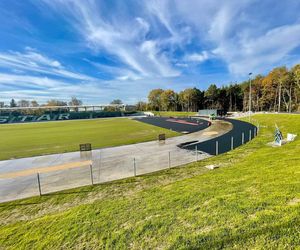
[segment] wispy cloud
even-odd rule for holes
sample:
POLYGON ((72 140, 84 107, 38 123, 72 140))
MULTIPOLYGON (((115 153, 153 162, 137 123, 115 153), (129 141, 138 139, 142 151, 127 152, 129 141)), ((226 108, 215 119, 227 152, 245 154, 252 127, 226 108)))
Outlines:
POLYGON ((264 34, 255 38, 252 38, 247 36, 240 39, 240 43, 235 48, 233 52, 232 50, 233 44, 229 42, 221 45, 214 52, 219 55, 226 60, 227 60, 230 71, 234 73, 241 74, 245 73, 253 69, 257 72, 263 72, 266 67, 271 68, 279 62, 286 63, 285 59, 289 54, 292 51, 300 45, 300 24, 294 24, 277 27, 270 30, 264 34))
MULTIPOLYGON (((214 59, 218 58, 226 62, 229 72, 234 75, 242 75, 250 71, 262 73, 281 63, 285 63, 286 59, 293 50, 300 46, 299 34, 299 30, 300 21, 296 13, 300 8, 300 3, 295 1, 281 2, 277 2, 275 6, 273 1, 262 1, 264 2, 246 0, 242 1, 235 0, 229 1, 194 1, 188 3, 184 1, 176 0, 177 9, 180 13, 180 17, 196 29, 198 39, 203 47, 209 47, 206 51, 214 55, 214 59), (277 19, 273 18, 277 15, 277 19), (278 14, 282 15, 279 18, 278 14), (288 21, 283 19, 289 19, 288 21)), ((198 54, 187 55, 185 59, 189 58, 201 61, 207 60, 207 54, 198 54)))
POLYGON ((131 69, 139 73, 141 77, 145 78, 150 77, 166 77, 177 76, 181 73, 173 67, 165 55, 158 46, 158 42, 154 39, 144 39, 149 31, 150 25, 146 20, 140 17, 130 17, 123 19, 117 19, 117 12, 114 16, 108 15, 104 16, 101 12, 101 6, 95 1, 55 1, 50 1, 46 0, 46 2, 57 10, 62 6, 70 22, 78 31, 88 43, 91 48, 98 51, 105 51, 113 56, 117 56, 120 61, 125 64, 131 69))
POLYGON ((205 51, 198 53, 194 53, 187 55, 186 55, 184 59, 187 61, 192 62, 196 62, 200 63, 205 61, 209 59, 211 57, 207 51, 205 51))
POLYGON ((11 51, 7 53, 0 53, 0 68, 8 69, 10 68, 16 70, 21 70, 21 72, 39 73, 58 76, 58 77, 71 78, 78 80, 92 80, 93 78, 89 76, 83 74, 79 74, 65 69, 59 61, 51 59, 48 57, 41 54, 37 52, 33 49, 27 47, 24 53, 17 52, 15 51, 11 51))
POLYGON ((177 89, 196 85, 202 89, 212 82, 223 84, 227 81, 242 80, 249 71, 256 73, 264 73, 275 66, 300 62, 300 21, 299 16, 300 2, 295 0, 283 1, 264 0, 231 0, 227 1, 211 0, 154 0, 144 1, 130 0, 126 1, 78 0, 44 0, 40 1, 30 1, 30 8, 38 7, 37 15, 33 19, 30 11, 26 14, 26 3, 5 5, 5 11, 0 8, 0 33, 3 38, 0 42, 0 98, 7 96, 37 97, 43 99, 51 97, 67 98, 75 93, 89 102, 108 102, 112 98, 121 98, 125 101, 144 99, 151 88, 166 87, 177 89), (6 17, 18 16, 17 21, 12 21, 11 26, 19 39, 8 40, 3 32, 8 32, 9 22, 6 17), (25 33, 16 33, 24 28, 16 29, 22 24, 23 18, 26 27, 30 27, 30 36, 26 38, 25 33), (17 15, 16 6, 25 8, 21 15, 17 15), (62 46, 57 48, 56 42, 62 46), (30 46, 23 50, 26 45, 30 46))

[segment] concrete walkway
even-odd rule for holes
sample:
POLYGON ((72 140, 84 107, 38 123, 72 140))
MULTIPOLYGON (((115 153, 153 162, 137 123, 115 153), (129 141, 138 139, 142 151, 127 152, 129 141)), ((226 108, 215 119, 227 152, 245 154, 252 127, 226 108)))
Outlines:
POLYGON ((18 159, 4 161, 0 161, 0 202, 12 200, 38 195, 39 193, 37 177, 37 171, 39 174, 42 194, 95 183, 101 183, 143 174, 181 165, 211 156, 206 153, 177 148, 178 144, 196 140, 200 142, 217 137, 231 130, 233 126, 229 123, 224 121, 214 121, 211 126, 206 129, 197 132, 168 139, 163 143, 156 141, 121 146, 101 149, 83 153, 77 152, 65 153, 18 159), (92 168, 90 168, 90 161, 92 161, 92 168))

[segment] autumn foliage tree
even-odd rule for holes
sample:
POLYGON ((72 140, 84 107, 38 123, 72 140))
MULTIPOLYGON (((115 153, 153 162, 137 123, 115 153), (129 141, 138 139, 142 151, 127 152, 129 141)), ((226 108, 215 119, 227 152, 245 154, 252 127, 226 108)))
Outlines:
MULTIPOLYGON (((211 84, 204 92, 195 87, 185 89, 177 93, 172 90, 153 89, 148 96, 148 108, 155 110, 161 110, 196 111, 203 108, 210 109, 221 109, 227 111, 248 111, 249 107, 249 78, 244 82, 226 85, 219 87, 215 84, 211 84)), ((252 111, 290 112, 296 111, 300 111, 300 63, 289 69, 286 66, 273 68, 267 75, 256 75, 251 80, 251 103, 252 111)))

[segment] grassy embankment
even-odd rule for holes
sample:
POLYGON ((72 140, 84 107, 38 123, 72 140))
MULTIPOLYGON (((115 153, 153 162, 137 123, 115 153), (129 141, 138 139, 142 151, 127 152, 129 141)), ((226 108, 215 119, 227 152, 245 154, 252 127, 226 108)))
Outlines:
POLYGON ((0 136, 1 140, 0 147, 0 160, 33 156, 54 153, 61 153, 75 151, 79 151, 79 143, 92 143, 93 148, 98 148, 128 144, 138 143, 139 142, 155 140, 159 133, 165 133, 169 137, 174 136, 179 134, 175 132, 129 119, 121 118, 112 118, 108 119, 86 120, 66 121, 56 122, 36 123, 18 124, 0 125, 0 136))
POLYGON ((253 118, 262 125, 260 135, 251 142, 228 153, 182 167, 148 175, 96 186, 80 188, 54 194, 2 204, 0 208, 0 247, 11 249, 34 249, 80 248, 93 249, 101 248, 116 249, 155 249, 215 249, 226 248, 245 249, 250 248, 289 249, 298 247, 300 243, 300 139, 281 147, 273 148, 266 145, 273 137, 275 123, 281 128, 283 133, 292 132, 300 135, 300 115, 257 115, 253 118), (208 164, 218 164, 221 168, 211 171, 203 167, 208 164))

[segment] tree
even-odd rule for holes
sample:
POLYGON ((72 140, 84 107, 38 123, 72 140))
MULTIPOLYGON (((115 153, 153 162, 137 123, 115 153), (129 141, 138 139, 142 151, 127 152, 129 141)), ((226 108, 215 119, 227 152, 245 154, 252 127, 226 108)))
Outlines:
POLYGON ((72 98, 71 96, 71 101, 68 102, 69 106, 81 106, 82 105, 82 101, 78 99, 74 96, 72 98))
POLYGON ((196 95, 196 109, 197 109, 196 111, 200 110, 198 109, 202 109, 204 108, 205 102, 204 91, 202 91, 196 88, 194 88, 196 95))
POLYGON ((294 84, 294 102, 295 109, 299 111, 300 107, 299 103, 300 93, 300 64, 296 64, 291 70, 291 72, 294 84))
POLYGON ((262 83, 262 93, 261 100, 262 110, 271 111, 271 110, 276 111, 277 103, 278 90, 278 86, 276 76, 272 70, 268 75, 263 78, 262 83))
POLYGON ((18 106, 21 107, 29 107, 30 106, 30 102, 26 100, 23 99, 23 100, 18 101, 18 106))
POLYGON ((211 84, 205 92, 205 97, 207 101, 207 108, 218 108, 218 99, 219 91, 216 85, 215 84, 211 84))
POLYGON ((229 99, 231 98, 232 105, 230 109, 228 110, 233 111, 239 111, 243 109, 243 93, 242 88, 240 84, 234 84, 229 87, 228 92, 230 93, 229 99))
POLYGON ((46 106, 67 106, 67 102, 62 101, 53 99, 49 100, 48 100, 46 104, 46 106))
MULTIPOLYGON (((263 80, 265 78, 261 75, 257 75, 251 82, 251 104, 252 110, 257 111, 262 110, 262 105, 261 100, 263 92, 263 80)), ((249 81, 245 81, 242 85, 243 86, 244 98, 244 103, 245 111, 248 110, 249 104, 249 81)))
POLYGON ((39 105, 37 101, 36 100, 32 100, 30 106, 33 107, 38 107, 39 105))
POLYGON ((120 99, 116 99, 114 100, 109 104, 118 105, 122 105, 123 103, 120 99))
POLYGON ((219 109, 226 111, 228 111, 229 107, 228 89, 228 88, 224 86, 220 88, 219 87, 217 94, 218 92, 217 101, 217 106, 215 106, 219 109))
POLYGON ((176 110, 176 105, 177 95, 173 90, 169 89, 164 91, 163 91, 160 96, 160 99, 162 110, 167 111, 171 110, 174 111, 176 110))
POLYGON ((279 67, 274 69, 273 70, 273 74, 275 74, 275 81, 277 82, 278 86, 278 112, 280 112, 281 111, 281 107, 282 103, 281 102, 283 89, 285 84, 287 80, 288 82, 288 71, 286 67, 279 67))
POLYGON ((179 93, 178 100, 179 98, 179 104, 181 105, 181 109, 187 111, 197 111, 199 103, 202 103, 201 98, 203 95, 199 89, 195 88, 187 88, 179 93))
POLYGON ((11 99, 10 104, 11 109, 12 108, 17 107, 17 105, 14 99, 11 99))
POLYGON ((120 111, 120 109, 114 106, 106 106, 106 108, 105 106, 103 110, 107 112, 113 112, 120 111))
POLYGON ((295 83, 294 81, 292 72, 285 71, 287 72, 280 76, 282 77, 281 78, 282 94, 282 99, 285 107, 285 111, 287 112, 291 112, 292 111, 293 93, 293 89, 295 89, 295 83))
POLYGON ((150 108, 154 110, 160 111, 161 109, 161 95, 164 91, 161 89, 154 89, 152 90, 151 90, 148 96, 148 100, 150 108))
MULTIPOLYGON (((240 83, 226 85, 218 88, 216 84, 212 84, 203 92, 196 88, 189 88, 181 91, 177 94, 172 90, 155 89, 150 92, 148 98, 149 104, 152 109, 161 110, 159 109, 168 110, 195 111, 200 108, 213 108, 234 111, 248 111, 249 105, 249 79, 240 83)), ((289 69, 284 66, 272 69, 266 76, 258 75, 253 78, 251 82, 251 106, 253 111, 282 111, 291 112, 296 110, 300 112, 300 63, 289 69)))
POLYGON ((136 105, 136 109, 139 111, 146 111, 147 109, 147 103, 142 101, 139 101, 136 105))

